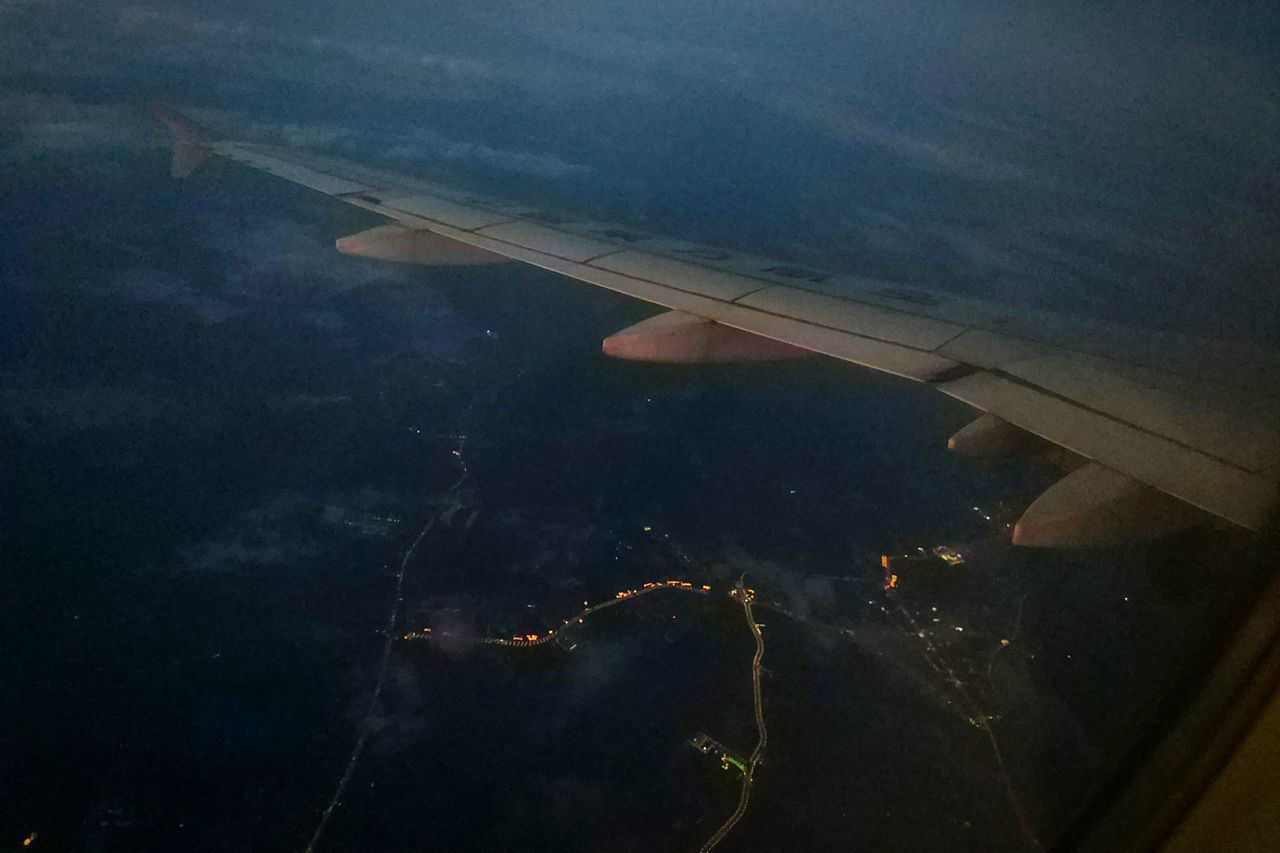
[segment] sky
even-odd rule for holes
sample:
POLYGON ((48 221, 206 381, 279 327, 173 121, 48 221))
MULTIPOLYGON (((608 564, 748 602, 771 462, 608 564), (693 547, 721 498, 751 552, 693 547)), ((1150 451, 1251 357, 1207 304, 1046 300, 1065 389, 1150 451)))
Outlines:
POLYGON ((10 158, 48 150, 134 148, 160 142, 138 108, 156 97, 190 110, 229 135, 315 147, 674 234, 1006 302, 1220 337, 1268 340, 1280 332, 1273 282, 1280 228, 1269 207, 1280 182, 1280 37, 1266 3, 1102 3, 808 2, 785 0, 701 3, 545 2, 434 4, 399 2, 282 4, 13 2, 0 3, 0 130, 10 158))

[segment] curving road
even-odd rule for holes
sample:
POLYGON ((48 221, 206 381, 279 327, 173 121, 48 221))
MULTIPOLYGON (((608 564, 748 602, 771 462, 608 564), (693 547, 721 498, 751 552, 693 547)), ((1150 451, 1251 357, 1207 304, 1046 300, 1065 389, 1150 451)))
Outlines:
POLYGON ((718 845, 744 815, 749 803, 750 792, 755 770, 763 755, 767 742, 767 730, 763 714, 760 678, 761 663, 764 652, 764 640, 752 613, 753 590, 745 589, 740 578, 731 596, 742 604, 746 620, 755 640, 756 647, 752 662, 753 700, 758 737, 757 742, 748 759, 746 771, 743 776, 741 792, 737 808, 719 829, 701 847, 699 853, 706 853, 718 845))

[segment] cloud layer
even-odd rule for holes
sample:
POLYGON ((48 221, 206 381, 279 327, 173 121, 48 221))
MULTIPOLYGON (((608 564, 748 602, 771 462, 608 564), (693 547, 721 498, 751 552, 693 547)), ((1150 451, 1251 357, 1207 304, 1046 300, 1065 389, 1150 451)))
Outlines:
POLYGON ((1280 240, 1268 203, 1280 186, 1280 84, 1275 47, 1257 33, 1266 5, 1242 1, 1226 11, 1186 0, 1154 17, 1129 4, 968 4, 755 0, 726 17, 720 10, 657 5, 641 14, 624 2, 479 3, 448 11, 392 0, 352 8, 322 2, 306 20, 269 4, 70 3, 6 3, 1 69, 14 87, 0 99, 0 124, 25 142, 7 153, 137 146, 145 133, 120 105, 163 92, 243 134, 444 175, 460 170, 487 190, 511 189, 664 230, 822 264, 1031 305, 1227 336, 1269 337, 1277 331, 1269 283, 1280 240))

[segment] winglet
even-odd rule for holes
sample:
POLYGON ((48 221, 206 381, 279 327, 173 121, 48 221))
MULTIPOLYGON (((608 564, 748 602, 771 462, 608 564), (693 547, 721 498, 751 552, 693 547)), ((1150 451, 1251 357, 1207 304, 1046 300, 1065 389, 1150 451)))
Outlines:
POLYGON ((166 126, 173 138, 173 157, 171 167, 171 176, 178 178, 189 176, 211 154, 207 144, 212 141, 212 135, 208 130, 164 104, 157 103, 152 105, 151 112, 155 119, 166 126))

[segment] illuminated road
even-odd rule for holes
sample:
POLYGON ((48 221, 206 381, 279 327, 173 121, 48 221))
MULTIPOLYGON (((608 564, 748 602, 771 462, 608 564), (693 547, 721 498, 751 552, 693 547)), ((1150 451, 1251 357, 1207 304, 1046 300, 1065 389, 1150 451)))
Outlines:
MULTIPOLYGON (((705 595, 712 591, 710 586, 704 585, 697 586, 689 582, 671 579, 659 582, 645 583, 641 588, 624 590, 615 594, 614 598, 586 607, 570 618, 565 620, 560 631, 573 624, 581 624, 589 615, 644 595, 664 590, 681 591, 705 595)), ((514 635, 510 638, 485 638, 474 641, 479 644, 526 648, 543 645, 554 641, 558 635, 557 629, 551 629, 543 634, 514 635)), ((434 631, 429 627, 425 627, 420 630, 406 632, 401 639, 408 641, 422 641, 431 639, 434 631)))
POLYGON ((763 714, 760 679, 761 663, 764 652, 764 640, 752 613, 753 590, 744 588, 740 578, 731 596, 742 604, 746 620, 755 640, 756 647, 752 662, 753 702, 758 736, 757 742, 749 757, 743 777, 739 802, 734 812, 716 832, 701 847, 699 853, 707 853, 720 843, 744 815, 749 803, 750 792, 755 770, 761 759, 767 743, 767 730, 763 714))
MULTIPOLYGON (((392 602, 383 633, 385 638, 379 660, 376 678, 367 708, 359 727, 356 741, 337 785, 319 820, 304 852, 311 853, 318 847, 333 813, 340 803, 359 762, 373 727, 369 723, 378 707, 387 676, 394 639, 394 629, 404 602, 403 587, 408 567, 423 540, 444 517, 447 510, 431 514, 402 557, 395 575, 392 602)), ((460 435, 457 447, 453 453, 461 471, 449 491, 455 502, 462 486, 470 475, 461 453, 467 437, 460 435)))
MULTIPOLYGON (((767 730, 763 713, 760 676, 765 642, 752 610, 755 589, 744 588, 740 579, 729 595, 742 605, 745 618, 755 640, 755 651, 752 661, 753 704, 758 738, 743 770, 742 787, 737 807, 733 813, 708 841, 700 849, 700 853, 705 853, 720 843, 744 815, 748 805, 755 771, 762 758, 767 742, 767 730)), ((671 579, 666 581, 646 583, 640 588, 620 591, 611 599, 586 607, 565 621, 559 632, 574 624, 581 624, 587 616, 616 605, 659 591, 679 591, 705 595, 712 593, 711 586, 671 579)), ((543 634, 514 635, 510 638, 486 638, 474 641, 478 644, 523 648, 540 646, 554 641, 559 636, 555 628, 543 634)), ((427 641, 433 638, 433 629, 425 627, 419 630, 406 632, 401 638, 407 641, 427 641)))
MULTIPOLYGON (((457 470, 457 476, 446 493, 450 502, 445 508, 430 514, 402 557, 394 574, 393 593, 383 632, 384 640, 377 668, 377 673, 370 699, 357 730, 358 734, 341 776, 305 848, 305 853, 313 853, 319 846, 333 813, 338 808, 356 770, 373 728, 371 724, 377 710, 388 673, 395 636, 394 632, 404 603, 404 582, 410 564, 423 540, 439 523, 448 524, 461 505, 462 488, 471 476, 465 457, 467 435, 460 431, 451 438, 454 443, 450 455, 457 470)), ((473 398, 461 414, 459 423, 465 423, 471 416, 481 398, 473 398)), ((506 386, 495 386, 490 395, 495 396, 506 386)), ((523 370, 516 376, 516 382, 525 374, 523 370)))

